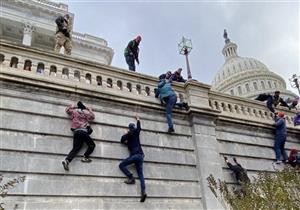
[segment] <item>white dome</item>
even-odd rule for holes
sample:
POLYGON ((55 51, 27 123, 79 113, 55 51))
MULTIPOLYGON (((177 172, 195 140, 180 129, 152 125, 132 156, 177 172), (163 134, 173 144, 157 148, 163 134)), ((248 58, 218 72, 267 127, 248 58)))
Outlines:
POLYGON ((226 43, 222 51, 225 59, 225 62, 221 68, 217 73, 212 83, 212 89, 221 92, 243 97, 250 98, 254 98, 261 93, 270 93, 278 90, 285 96, 292 97, 296 96, 290 91, 286 90, 286 84, 283 78, 269 70, 267 66, 258 60, 253 58, 241 57, 237 55, 237 45, 229 40, 226 32, 226 37, 224 33, 225 43, 226 43))

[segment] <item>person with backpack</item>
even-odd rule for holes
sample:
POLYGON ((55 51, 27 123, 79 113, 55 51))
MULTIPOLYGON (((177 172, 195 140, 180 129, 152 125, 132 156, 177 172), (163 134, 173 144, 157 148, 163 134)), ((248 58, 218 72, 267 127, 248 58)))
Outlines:
POLYGON ((69 164, 73 159, 79 151, 84 143, 86 143, 88 147, 85 153, 84 152, 84 157, 80 160, 83 162, 88 163, 92 161, 89 157, 92 152, 93 152, 96 145, 90 136, 92 132, 92 130, 89 123, 93 120, 94 120, 95 116, 91 108, 86 107, 80 100, 77 104, 77 107, 71 105, 66 108, 66 113, 70 116, 72 121, 71 128, 71 129, 73 133, 73 148, 62 163, 64 169, 67 171, 69 170, 69 164))
POLYGON ((124 51, 125 60, 129 67, 129 70, 134 71, 135 71, 135 60, 139 65, 139 45, 142 39, 141 36, 137 36, 135 39, 130 41, 124 51))
POLYGON ((120 170, 127 176, 127 180, 123 183, 130 184, 135 184, 135 180, 132 173, 127 169, 127 165, 135 164, 136 170, 140 181, 141 189, 141 197, 140 202, 144 202, 146 199, 147 195, 145 189, 146 189, 143 171, 144 153, 141 146, 139 137, 141 130, 141 126, 140 121, 138 115, 136 115, 136 119, 137 121, 136 126, 133 122, 128 125, 128 130, 126 130, 126 132, 121 138, 121 143, 127 146, 130 153, 130 156, 122 161, 119 165, 120 170))
POLYGON ((288 157, 286 152, 285 149, 285 145, 287 133, 286 126, 285 118, 285 113, 283 112, 279 112, 275 118, 275 124, 274 122, 275 130, 275 139, 274 148, 276 159, 276 163, 278 164, 282 162, 281 159, 281 155, 283 158, 283 162, 287 162, 288 161, 288 157))
POLYGON ((56 37, 56 42, 54 50, 55 52, 59 53, 61 47, 64 47, 64 54, 69 55, 71 55, 72 46, 71 39, 71 19, 69 15, 70 14, 67 14, 63 16, 59 16, 55 21, 57 26, 56 37))

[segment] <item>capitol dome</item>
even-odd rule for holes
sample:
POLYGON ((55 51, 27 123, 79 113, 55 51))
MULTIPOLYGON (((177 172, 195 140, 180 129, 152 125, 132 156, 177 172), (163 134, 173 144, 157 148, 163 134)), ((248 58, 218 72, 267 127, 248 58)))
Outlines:
POLYGON ((256 59, 252 58, 242 57, 238 56, 237 51, 237 45, 231 42, 227 35, 226 29, 224 32, 225 44, 222 53, 225 59, 225 62, 221 68, 217 73, 212 83, 212 89, 217 91, 247 98, 254 98, 262 93, 272 93, 279 90, 283 96, 292 97, 296 96, 290 91, 286 90, 286 84, 283 78, 269 70, 267 66, 261 62, 256 59))

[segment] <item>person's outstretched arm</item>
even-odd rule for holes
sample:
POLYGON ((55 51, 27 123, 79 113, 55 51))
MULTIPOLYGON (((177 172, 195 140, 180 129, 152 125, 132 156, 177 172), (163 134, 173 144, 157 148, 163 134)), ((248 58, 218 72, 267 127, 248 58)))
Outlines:
POLYGON ((136 129, 139 134, 141 130, 141 128, 140 119, 138 115, 136 115, 137 125, 137 129, 136 129))

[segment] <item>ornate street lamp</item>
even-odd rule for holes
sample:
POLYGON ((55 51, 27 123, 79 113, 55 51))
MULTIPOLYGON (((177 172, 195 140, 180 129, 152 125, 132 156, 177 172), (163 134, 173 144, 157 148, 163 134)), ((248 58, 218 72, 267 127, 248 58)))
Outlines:
POLYGON ((191 52, 192 48, 192 43, 190 39, 185 39, 187 38, 182 37, 182 41, 178 44, 179 53, 183 55, 185 55, 186 59, 187 71, 188 78, 189 80, 193 78, 192 77, 189 64, 188 55, 191 52))
POLYGON ((289 79, 290 83, 293 88, 297 88, 299 93, 299 97, 300 95, 300 91, 299 84, 300 76, 298 76, 295 74, 293 74, 292 78, 289 79))

